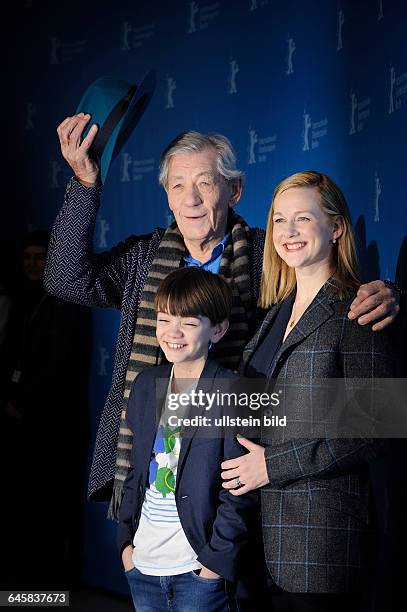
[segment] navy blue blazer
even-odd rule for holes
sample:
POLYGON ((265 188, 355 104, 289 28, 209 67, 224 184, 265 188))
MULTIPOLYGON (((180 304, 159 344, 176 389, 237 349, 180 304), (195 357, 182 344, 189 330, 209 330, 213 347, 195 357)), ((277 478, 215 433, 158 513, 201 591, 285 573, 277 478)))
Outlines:
MULTIPOLYGON (((253 491, 236 498, 221 486, 221 461, 244 455, 246 450, 233 438, 203 438, 192 433, 182 439, 178 465, 175 496, 180 521, 185 534, 195 552, 200 563, 230 581, 237 580, 238 569, 258 512, 258 492, 253 491)), ((120 510, 117 540, 120 552, 131 543, 138 525, 148 481, 149 467, 157 426, 158 403, 156 391, 156 380, 169 379, 172 364, 145 368, 134 381, 127 407, 126 420, 134 435, 131 459, 131 470, 124 483, 124 494, 120 510)), ((216 381, 237 376, 214 361, 208 358, 196 390, 202 389, 207 392, 212 388, 216 391, 216 381)), ((216 408, 212 408, 209 416, 214 417, 216 408)))

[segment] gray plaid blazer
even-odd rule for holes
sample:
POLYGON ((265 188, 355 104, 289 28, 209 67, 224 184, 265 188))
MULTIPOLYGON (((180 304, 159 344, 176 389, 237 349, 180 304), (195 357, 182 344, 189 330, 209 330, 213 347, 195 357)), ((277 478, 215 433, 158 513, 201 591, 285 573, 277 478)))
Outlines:
MULTIPOLYGON (((261 443, 266 448, 265 456, 270 483, 261 489, 262 521, 265 558, 271 577, 278 586, 287 591, 319 593, 350 592, 365 588, 368 575, 368 557, 371 557, 372 523, 368 462, 376 458, 383 448, 381 441, 367 438, 350 439, 304 438, 286 439, 283 433, 270 439, 270 434, 262 428, 261 443)), ((296 410, 300 415, 302 398, 315 378, 346 378, 393 377, 394 365, 387 334, 383 332, 372 332, 369 326, 361 326, 347 317, 348 308, 355 294, 341 301, 333 284, 328 282, 321 290, 280 348, 275 358, 271 375, 276 381, 275 389, 280 389, 287 380, 300 382, 296 410)), ((249 360, 270 328, 280 306, 275 304, 267 314, 253 338, 246 347, 243 355, 242 372, 247 373, 249 360)))

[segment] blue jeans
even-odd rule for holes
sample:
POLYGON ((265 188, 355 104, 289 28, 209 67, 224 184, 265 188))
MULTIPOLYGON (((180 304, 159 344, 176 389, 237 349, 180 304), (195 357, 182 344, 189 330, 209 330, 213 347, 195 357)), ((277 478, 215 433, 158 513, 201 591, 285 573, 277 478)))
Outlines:
POLYGON ((200 578, 195 572, 190 572, 172 576, 150 576, 142 574, 136 567, 124 573, 129 584, 136 612, 237 612, 238 608, 233 596, 229 591, 228 585, 223 578, 213 579, 200 578))

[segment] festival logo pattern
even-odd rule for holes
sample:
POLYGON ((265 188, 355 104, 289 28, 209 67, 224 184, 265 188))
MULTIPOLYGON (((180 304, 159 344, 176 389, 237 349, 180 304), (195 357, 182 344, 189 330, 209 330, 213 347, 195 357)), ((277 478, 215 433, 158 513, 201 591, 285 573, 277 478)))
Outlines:
POLYGON ((109 352, 108 351, 104 346, 100 345, 99 348, 98 353, 98 373, 97 371, 98 376, 104 377, 107 376, 107 370, 106 366, 107 362, 110 358, 109 352))
POLYGON ((63 169, 61 163, 57 160, 54 159, 50 161, 49 182, 49 189, 58 189, 60 186, 60 175, 63 169))
POLYGON ((123 183, 137 182, 142 181, 145 175, 154 171, 155 166, 155 162, 154 158, 134 159, 132 155, 125 151, 120 154, 121 159, 120 182, 123 183))
MULTIPOLYGON (((367 244, 377 244, 379 274, 394 279, 399 251, 407 232, 401 222, 406 200, 405 162, 407 87, 405 48, 407 4, 394 0, 372 0, 363 7, 359 3, 339 0, 335 3, 296 3, 295 16, 289 3, 254 0, 231 2, 223 0, 183 0, 176 9, 163 0, 153 3, 124 0, 119 11, 108 3, 98 3, 97 19, 86 13, 67 16, 55 5, 45 21, 42 3, 22 0, 18 28, 6 36, 14 36, 17 51, 6 58, 14 63, 17 86, 18 134, 21 138, 16 201, 24 203, 10 213, 10 225, 4 224, 3 233, 18 227, 25 229, 27 219, 34 228, 51 226, 63 201, 65 186, 73 173, 62 157, 55 128, 66 117, 73 114, 86 87, 98 77, 108 73, 136 84, 149 69, 156 68, 160 84, 150 104, 109 173, 96 226, 95 247, 103 250, 131 234, 149 234, 158 223, 164 226, 172 222, 164 192, 157 184, 158 156, 177 133, 188 129, 225 133, 237 150, 237 166, 246 170, 245 190, 238 207, 250 226, 264 227, 272 190, 281 179, 298 170, 312 168, 326 172, 345 190, 353 218, 364 219, 367 244)), ((110 376, 117 329, 113 319, 94 317, 96 343, 90 391, 93 414, 100 414, 110 376)), ((163 448, 157 462, 159 504, 170 504, 176 478, 163 448)), ((88 576, 94 576, 94 567, 87 567, 88 576)))
POLYGON ((174 90, 175 92, 177 86, 175 80, 172 76, 168 75, 167 74, 166 81, 166 102, 165 109, 173 109, 175 108, 174 99, 174 90))
POLYGON ((188 12, 187 10, 187 34, 194 34, 199 31, 207 30, 213 21, 219 17, 221 4, 220 2, 203 3, 195 1, 191 1, 187 3, 188 12))
POLYGON ((98 221, 98 240, 97 242, 98 248, 103 249, 107 248, 108 246, 106 239, 107 234, 110 230, 110 226, 106 219, 102 218, 101 217, 98 221))
POLYGON ((236 94, 238 90, 237 91, 236 77, 239 71, 239 65, 235 59, 231 58, 229 63, 230 65, 229 86, 228 92, 231 96, 231 94, 236 94))
POLYGON ((321 139, 327 135, 328 131, 328 119, 325 117, 315 121, 312 120, 310 113, 304 110, 303 116, 302 145, 302 151, 309 151, 313 149, 319 148, 321 139))
POLYGON ((336 50, 337 52, 342 50, 343 48, 342 32, 345 21, 344 10, 340 9, 337 14, 337 43, 336 50))
POLYGON ((50 36, 50 41, 49 64, 54 66, 70 62, 79 55, 81 55, 85 52, 87 40, 64 41, 57 36, 50 36))
POLYGON ((129 51, 134 49, 138 49, 144 46, 147 41, 155 36, 156 32, 156 28, 155 23, 148 23, 140 25, 135 25, 126 19, 122 24, 120 48, 121 51, 129 51))
POLYGON ((374 222, 376 223, 380 221, 379 199, 380 199, 381 194, 382 190, 381 186, 381 182, 377 172, 375 173, 374 188, 375 195, 374 198, 374 222))
POLYGON ((293 55, 296 50, 296 45, 294 40, 292 37, 288 36, 287 45, 288 49, 287 54, 287 62, 286 75, 290 75, 294 73, 293 64, 293 55))

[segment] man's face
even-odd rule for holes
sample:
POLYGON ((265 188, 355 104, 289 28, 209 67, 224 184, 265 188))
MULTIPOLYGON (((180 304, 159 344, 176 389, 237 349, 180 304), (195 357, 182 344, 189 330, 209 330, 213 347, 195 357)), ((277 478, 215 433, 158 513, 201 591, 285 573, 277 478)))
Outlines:
POLYGON ((207 244, 216 245, 225 235, 228 211, 237 201, 235 184, 219 174, 216 163, 216 151, 210 147, 198 153, 180 153, 173 156, 169 162, 167 193, 169 205, 186 243, 207 244))
POLYGON ((30 281, 38 281, 42 280, 44 272, 46 257, 46 248, 43 246, 36 246, 32 245, 25 248, 23 252, 23 269, 26 276, 30 281))

